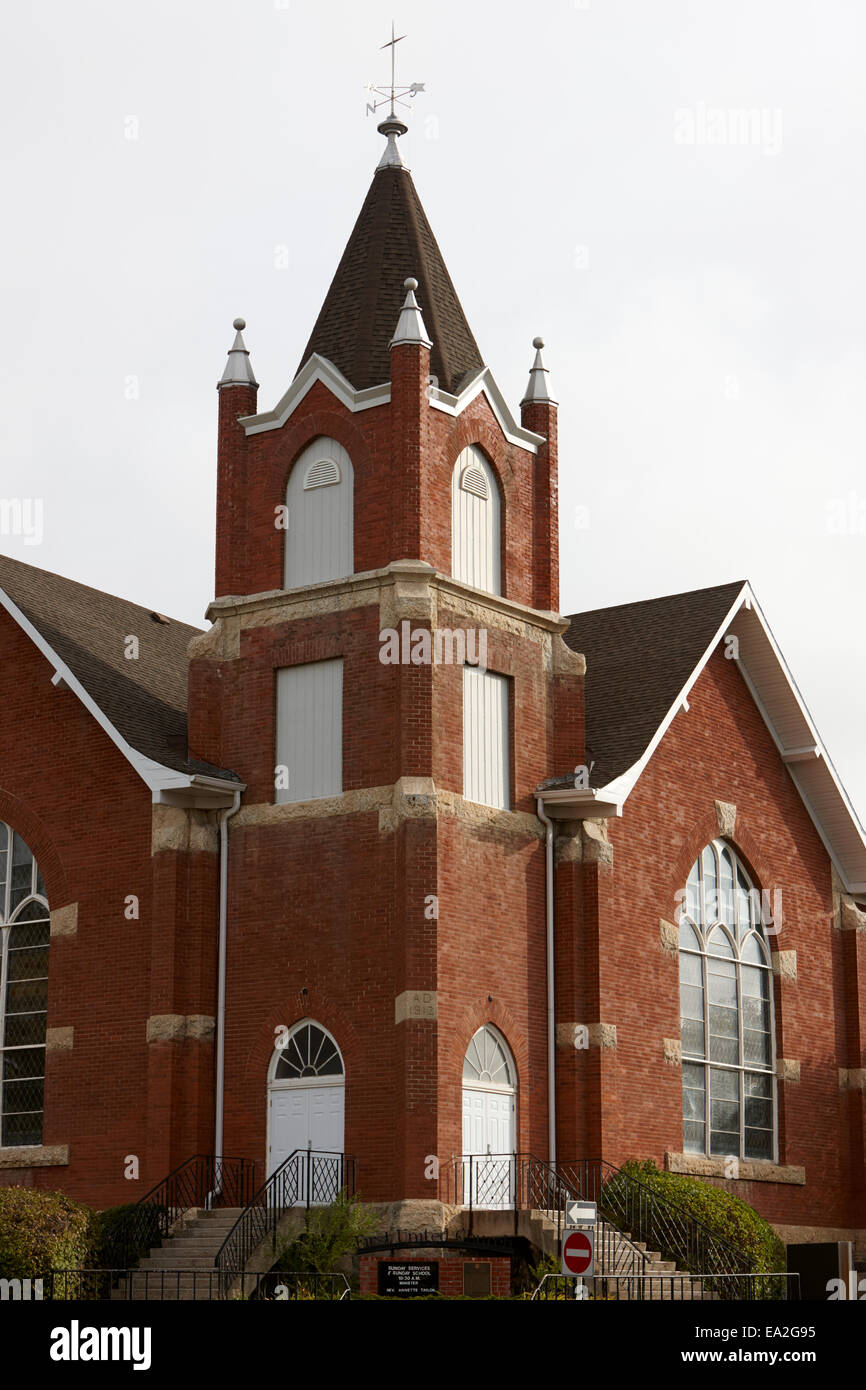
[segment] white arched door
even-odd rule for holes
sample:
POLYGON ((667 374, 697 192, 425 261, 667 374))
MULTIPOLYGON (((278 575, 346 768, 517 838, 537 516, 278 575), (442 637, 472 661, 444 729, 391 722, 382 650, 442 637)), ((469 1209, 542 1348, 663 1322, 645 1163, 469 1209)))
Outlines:
POLYGON ((502 1036, 491 1025, 485 1025, 472 1037, 464 1058, 462 1091, 463 1159, 464 1201, 476 1207, 497 1208, 514 1206, 516 1173, 516 1072, 511 1054, 502 1036))
POLYGON ((267 1169, 269 1177, 294 1153, 299 1154, 291 1173, 292 1183, 296 1180, 298 1202, 324 1204, 334 1200, 343 1184, 344 1121, 345 1111, 345 1072, 342 1057, 334 1039, 317 1023, 305 1021, 294 1028, 275 1052, 269 1076, 267 1169))

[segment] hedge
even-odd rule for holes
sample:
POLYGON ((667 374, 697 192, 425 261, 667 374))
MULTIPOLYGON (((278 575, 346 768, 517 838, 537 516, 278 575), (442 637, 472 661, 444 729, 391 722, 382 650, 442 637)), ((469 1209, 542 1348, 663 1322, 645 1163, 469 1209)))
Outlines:
POLYGON ((0 1188, 0 1278, 34 1279, 48 1276, 55 1269, 79 1269, 87 1266, 91 1247, 93 1214, 90 1209, 72 1200, 62 1192, 12 1186, 0 1188))
MULTIPOLYGON (((621 1171, 670 1201, 748 1258, 755 1274, 782 1271, 786 1266, 785 1248, 770 1224, 745 1202, 727 1191, 699 1178, 661 1171, 651 1159, 646 1161, 630 1160, 622 1165, 621 1171)), ((674 1258, 673 1252, 661 1251, 662 1258, 674 1258)))

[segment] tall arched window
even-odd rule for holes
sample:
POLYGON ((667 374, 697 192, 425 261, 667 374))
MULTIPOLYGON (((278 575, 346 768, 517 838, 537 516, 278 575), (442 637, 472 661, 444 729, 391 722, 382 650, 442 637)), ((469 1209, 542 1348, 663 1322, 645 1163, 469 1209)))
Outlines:
POLYGON ((44 883, 33 854, 23 839, 4 823, 0 822, 0 1147, 40 1145, 42 1141, 49 939, 50 929, 49 911, 44 883))
POLYGON ((761 897, 732 848, 718 839, 705 847, 690 871, 679 923, 679 944, 683 1094, 683 1141, 686 1152, 756 1159, 775 1158, 775 1093, 771 958, 761 920, 761 897))
POLYGON ((286 497, 287 516, 285 542, 284 585, 287 590, 352 575, 354 568, 353 531, 353 469, 348 451, 335 440, 321 436, 311 443, 295 462, 288 483, 286 497))
POLYGON ((484 591, 497 594, 501 592, 500 555, 500 498, 495 474, 480 448, 471 444, 462 451, 454 467, 452 478, 452 574, 454 578, 484 591))

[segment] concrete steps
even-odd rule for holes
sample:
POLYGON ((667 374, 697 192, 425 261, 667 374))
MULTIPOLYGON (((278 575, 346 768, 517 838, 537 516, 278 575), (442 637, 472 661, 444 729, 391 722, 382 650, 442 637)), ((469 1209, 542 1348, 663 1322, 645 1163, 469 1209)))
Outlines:
MULTIPOLYGON (((706 1290, 699 1276, 694 1276, 690 1283, 671 1283, 671 1276, 683 1275, 688 1278, 688 1271, 679 1271, 674 1261, 662 1260, 660 1252, 648 1250, 645 1242, 632 1240, 629 1234, 600 1219, 596 1234, 595 1273, 606 1280, 605 1285, 595 1284, 598 1296, 626 1299, 635 1292, 636 1283, 628 1283, 629 1276, 643 1276, 642 1294, 645 1300, 672 1301, 714 1301, 719 1296, 706 1290)), ((557 1259, 557 1226, 554 1214, 542 1211, 532 1211, 529 1216, 529 1240, 551 1258, 557 1259)))
POLYGON ((137 1270, 132 1272, 124 1286, 112 1291, 112 1299, 116 1301, 180 1300, 187 1301, 211 1299, 216 1291, 218 1277, 214 1262, 219 1249, 242 1212, 243 1208, 221 1208, 214 1210, 193 1210, 186 1213, 168 1238, 141 1260, 137 1270))

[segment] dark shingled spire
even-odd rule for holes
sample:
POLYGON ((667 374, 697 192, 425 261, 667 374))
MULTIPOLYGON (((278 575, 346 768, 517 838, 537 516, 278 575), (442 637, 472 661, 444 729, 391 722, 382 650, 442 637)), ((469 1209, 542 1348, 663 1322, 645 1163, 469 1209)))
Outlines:
POLYGON ((389 346, 404 302, 404 281, 413 275, 419 282, 418 299, 432 343, 431 370, 441 389, 455 394, 463 380, 484 366, 483 361, 408 170, 394 165, 378 168, 300 362, 299 370, 315 352, 334 363, 357 391, 391 380, 389 346))

